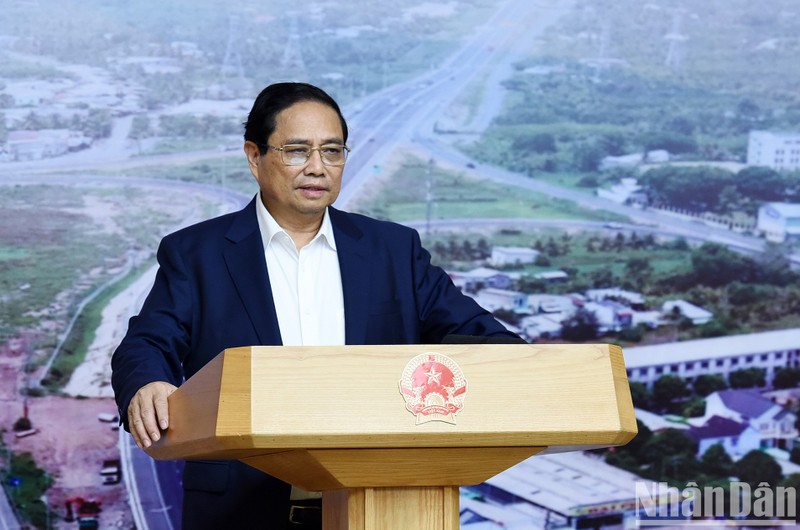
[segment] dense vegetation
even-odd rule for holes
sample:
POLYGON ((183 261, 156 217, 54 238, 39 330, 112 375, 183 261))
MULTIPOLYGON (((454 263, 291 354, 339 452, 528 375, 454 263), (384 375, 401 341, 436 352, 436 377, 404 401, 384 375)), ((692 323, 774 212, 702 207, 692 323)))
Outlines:
MULTIPOLYGON (((671 79, 647 78, 623 69, 609 69, 598 76, 596 70, 578 64, 566 65, 537 74, 526 73, 535 65, 519 64, 519 72, 504 84, 511 93, 506 111, 487 132, 482 142, 470 150, 477 158, 526 174, 572 171, 596 173, 604 157, 663 150, 683 161, 744 162, 748 131, 755 129, 793 129, 800 120, 800 102, 772 101, 756 103, 751 98, 683 85, 671 79)), ((718 194, 729 182, 724 182, 714 187, 718 194)), ((796 195, 799 176, 795 176, 792 189, 796 195)))
POLYGON ((0 461, 0 483, 5 490, 5 494, 23 517, 37 528, 48 528, 47 523, 48 518, 47 505, 42 501, 46 491, 53 484, 53 478, 38 466, 30 453, 10 454, 0 438, 0 449, 4 454, 0 461))
MULTIPOLYGON (((54 57, 66 63, 86 64, 113 70, 116 75, 143 86, 145 108, 154 109, 187 101, 192 97, 212 94, 221 81, 234 79, 241 85, 263 86, 267 73, 271 79, 289 79, 301 76, 330 90, 342 103, 403 80, 441 61, 458 43, 463 33, 481 22, 497 8, 490 0, 470 0, 458 8, 445 11, 444 16, 424 17, 406 16, 412 5, 387 10, 385 4, 377 0, 364 0, 323 5, 305 10, 283 3, 237 5, 218 0, 161 2, 157 0, 122 3, 103 0, 71 1, 40 0, 34 10, 25 2, 14 3, 0 13, 0 26, 9 37, 17 37, 9 51, 54 57), (157 57, 181 61, 181 74, 148 70, 136 59, 157 57)), ((32 76, 51 79, 69 75, 51 66, 30 63, 11 55, 0 62, 0 77, 13 79, 32 76)))

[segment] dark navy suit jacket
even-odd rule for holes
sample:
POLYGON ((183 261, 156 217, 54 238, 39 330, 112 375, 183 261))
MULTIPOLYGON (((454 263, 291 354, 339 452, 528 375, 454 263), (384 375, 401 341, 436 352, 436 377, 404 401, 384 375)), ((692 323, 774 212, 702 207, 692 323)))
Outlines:
MULTIPOLYGON (((255 206, 258 196, 243 210, 194 225, 165 237, 158 250, 159 268, 154 285, 139 315, 131 319, 128 332, 112 358, 112 382, 121 416, 125 420, 129 401, 139 388, 152 381, 167 381, 178 386, 226 348, 255 345, 282 345, 281 336, 272 296, 255 206)), ((431 265, 429 252, 422 248, 417 232, 407 227, 337 210, 331 207, 330 214, 341 272, 345 318, 345 340, 347 344, 410 344, 439 343, 448 334, 502 337, 515 337, 470 298, 462 294, 442 269, 431 265)))

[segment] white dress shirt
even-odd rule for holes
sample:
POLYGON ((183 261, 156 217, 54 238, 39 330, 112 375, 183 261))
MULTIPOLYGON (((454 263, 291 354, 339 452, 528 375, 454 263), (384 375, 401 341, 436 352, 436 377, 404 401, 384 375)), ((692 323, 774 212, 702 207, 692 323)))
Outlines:
POLYGON ((276 222, 259 198, 257 202, 257 216, 265 253, 265 258, 283 345, 345 345, 344 309, 341 277, 334 235, 327 208, 319 230, 312 240, 298 251, 292 239, 276 222))
MULTIPOLYGON (((318 232, 312 240, 298 251, 292 239, 278 224, 258 197, 257 204, 257 218, 265 252, 265 258, 283 346, 304 345, 345 345, 344 310, 341 277, 335 240, 327 208, 318 232)), ((320 492, 309 492, 293 486, 290 499, 297 500, 322 497, 320 492)))

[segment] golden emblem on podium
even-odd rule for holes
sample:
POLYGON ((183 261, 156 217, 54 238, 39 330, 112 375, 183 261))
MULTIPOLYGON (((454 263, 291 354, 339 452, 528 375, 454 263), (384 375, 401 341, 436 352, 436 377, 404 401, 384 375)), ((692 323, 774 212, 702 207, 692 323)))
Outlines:
POLYGON ((463 408, 467 387, 467 382, 458 364, 451 358, 439 353, 430 352, 418 355, 409 361, 403 371, 399 384, 401 393, 405 401, 407 410, 416 416, 416 425, 432 421, 441 421, 452 424, 456 423, 455 416, 463 408))

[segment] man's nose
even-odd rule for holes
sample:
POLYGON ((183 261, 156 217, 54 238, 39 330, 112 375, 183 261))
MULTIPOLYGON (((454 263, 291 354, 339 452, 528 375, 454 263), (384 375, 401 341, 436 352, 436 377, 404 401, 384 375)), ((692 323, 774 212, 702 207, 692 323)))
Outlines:
POLYGON ((322 161, 322 154, 319 148, 312 149, 312 150, 307 162, 306 169, 306 173, 319 174, 324 171, 324 165, 322 161))

